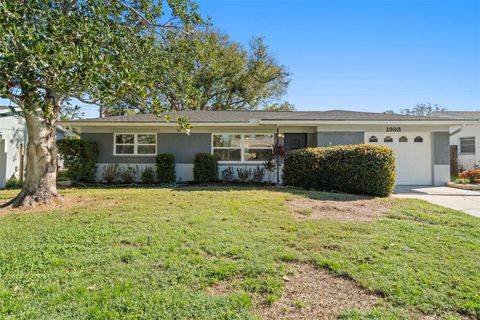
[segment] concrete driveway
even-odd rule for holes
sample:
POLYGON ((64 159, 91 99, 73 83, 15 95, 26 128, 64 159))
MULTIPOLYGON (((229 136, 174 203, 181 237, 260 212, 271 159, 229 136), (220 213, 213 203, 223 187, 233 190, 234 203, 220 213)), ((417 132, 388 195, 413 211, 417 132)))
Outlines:
POLYGON ((399 198, 415 198, 425 200, 434 204, 462 211, 474 216, 480 217, 480 192, 478 191, 463 190, 454 188, 446 187, 420 186, 397 186, 392 196, 399 198))

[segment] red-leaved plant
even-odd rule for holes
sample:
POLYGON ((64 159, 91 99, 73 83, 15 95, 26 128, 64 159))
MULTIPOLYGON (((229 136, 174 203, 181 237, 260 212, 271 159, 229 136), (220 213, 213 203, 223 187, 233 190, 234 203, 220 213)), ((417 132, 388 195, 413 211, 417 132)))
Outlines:
POLYGON ((466 179, 468 179, 470 182, 471 183, 479 184, 480 182, 480 169, 476 169, 478 170, 466 170, 462 172, 459 174, 459 178, 466 179))

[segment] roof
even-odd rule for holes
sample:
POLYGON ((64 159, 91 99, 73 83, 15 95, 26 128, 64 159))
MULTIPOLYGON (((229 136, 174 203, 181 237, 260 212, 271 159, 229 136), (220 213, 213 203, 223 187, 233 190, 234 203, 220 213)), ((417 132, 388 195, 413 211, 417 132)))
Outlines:
POLYGON ((480 111, 439 111, 432 113, 431 117, 432 116, 439 118, 460 119, 467 119, 480 120, 480 111))
MULTIPOLYGON (((164 122, 166 114, 170 115, 172 121, 179 117, 184 117, 189 119, 191 123, 246 123, 258 121, 276 122, 297 121, 303 122, 314 121, 433 121, 447 121, 451 118, 430 116, 430 117, 380 113, 363 112, 339 110, 331 110, 327 111, 229 111, 178 111, 165 113, 158 116, 151 114, 141 114, 85 119, 67 121, 71 124, 92 123, 145 123, 164 122)), ((459 118, 454 119, 459 121, 459 118)))

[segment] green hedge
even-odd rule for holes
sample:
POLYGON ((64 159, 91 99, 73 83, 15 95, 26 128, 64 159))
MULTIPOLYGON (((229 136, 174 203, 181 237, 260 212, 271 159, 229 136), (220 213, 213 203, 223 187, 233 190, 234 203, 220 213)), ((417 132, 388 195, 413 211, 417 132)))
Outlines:
POLYGON ((387 196, 393 192, 395 181, 395 159, 392 150, 386 147, 364 144, 359 145, 352 145, 302 149, 291 152, 285 159, 283 173, 283 180, 284 184, 310 189, 329 191, 338 191, 350 193, 365 194, 380 196, 387 196))
POLYGON ((216 156, 211 154, 205 153, 197 153, 194 159, 194 180, 197 182, 210 182, 218 180, 218 160, 216 156))
POLYGON ((95 180, 95 176, 98 150, 98 146, 96 142, 85 140, 81 140, 77 138, 66 138, 61 140, 57 141, 58 150, 63 160, 63 164, 67 171, 66 175, 71 179, 75 181, 82 181, 89 182, 95 180))
POLYGON ((175 164, 175 155, 168 153, 161 153, 156 158, 157 178, 160 183, 170 183, 176 181, 175 164))

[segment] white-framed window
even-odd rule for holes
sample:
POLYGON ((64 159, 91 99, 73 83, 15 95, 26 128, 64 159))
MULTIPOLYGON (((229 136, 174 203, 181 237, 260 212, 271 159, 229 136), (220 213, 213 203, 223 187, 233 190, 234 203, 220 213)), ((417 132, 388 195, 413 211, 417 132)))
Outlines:
POLYGON ((272 154, 272 147, 274 143, 274 133, 258 133, 247 134, 225 133, 212 133, 212 154, 216 154, 220 162, 262 162, 271 158, 272 154))
POLYGON ((114 149, 113 151, 114 155, 132 155, 147 156, 156 155, 157 135, 154 133, 114 133, 114 149))
POLYGON ((469 154, 475 154, 476 150, 475 149, 475 137, 464 137, 460 138, 460 153, 469 154))

